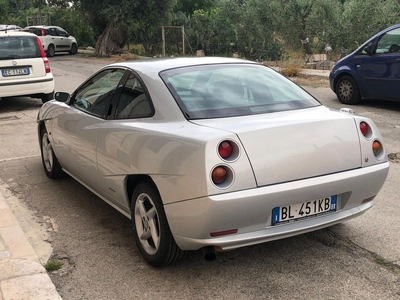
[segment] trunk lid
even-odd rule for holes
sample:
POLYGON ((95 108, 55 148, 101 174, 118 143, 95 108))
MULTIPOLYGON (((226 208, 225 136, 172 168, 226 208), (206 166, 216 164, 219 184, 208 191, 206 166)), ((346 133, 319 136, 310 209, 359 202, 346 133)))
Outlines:
POLYGON ((193 120, 193 123, 235 133, 239 138, 251 163, 258 186, 262 186, 308 178, 340 172, 361 167, 361 155, 358 132, 354 119, 349 115, 327 109, 326 107, 319 107, 300 110, 267 114, 228 118, 193 120))
POLYGON ((6 36, 0 36, 0 81, 4 82, 29 81, 35 78, 46 76, 46 72, 43 58, 41 56, 40 49, 35 36, 25 36, 21 34, 16 35, 6 36))

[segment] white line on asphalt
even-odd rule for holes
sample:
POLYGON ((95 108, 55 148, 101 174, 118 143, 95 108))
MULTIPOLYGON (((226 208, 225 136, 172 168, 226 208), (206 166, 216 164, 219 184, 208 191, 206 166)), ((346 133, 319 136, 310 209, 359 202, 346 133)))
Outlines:
POLYGON ((40 157, 42 155, 34 155, 32 156, 28 156, 20 157, 10 158, 0 159, 0 163, 3 162, 16 160, 25 159, 40 157))

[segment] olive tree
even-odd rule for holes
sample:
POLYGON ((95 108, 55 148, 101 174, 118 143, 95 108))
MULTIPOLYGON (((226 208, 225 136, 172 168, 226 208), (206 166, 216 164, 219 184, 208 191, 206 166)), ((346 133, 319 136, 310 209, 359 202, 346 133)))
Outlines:
POLYGON ((348 0, 344 2, 343 10, 343 14, 340 20, 341 25, 340 34, 342 45, 350 51, 356 48, 369 37, 383 29, 391 25, 398 23, 400 19, 400 2, 397 0, 348 0))
POLYGON ((95 48, 95 53, 102 56, 108 56, 120 52, 122 46, 127 41, 129 28, 133 28, 140 31, 137 36, 143 39, 143 43, 146 43, 146 35, 142 35, 143 32, 147 32, 149 36, 154 32, 160 29, 164 20, 173 6, 175 0, 165 0, 161 1, 153 0, 80 0, 77 4, 89 15, 94 31, 98 33, 98 36, 95 48))

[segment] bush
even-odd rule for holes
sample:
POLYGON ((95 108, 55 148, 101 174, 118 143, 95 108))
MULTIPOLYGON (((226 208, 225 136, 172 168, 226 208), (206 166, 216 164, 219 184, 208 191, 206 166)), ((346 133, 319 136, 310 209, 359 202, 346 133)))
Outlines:
POLYGON ((288 66, 282 69, 281 72, 284 75, 288 77, 294 77, 298 76, 298 75, 302 69, 300 66, 296 65, 288 65, 288 66))

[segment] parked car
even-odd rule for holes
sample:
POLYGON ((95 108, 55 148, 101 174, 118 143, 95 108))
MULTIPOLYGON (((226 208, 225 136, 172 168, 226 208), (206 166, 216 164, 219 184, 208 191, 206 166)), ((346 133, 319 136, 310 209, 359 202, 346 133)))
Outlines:
POLYGON ((205 57, 135 61, 111 64, 101 69, 82 84, 72 95, 57 91, 54 100, 43 105, 38 114, 38 134, 44 170, 49 178, 59 178, 66 172, 132 221, 136 243, 145 260, 153 266, 163 266, 182 260, 187 250, 203 249, 205 259, 214 259, 216 250, 228 250, 292 236, 330 226, 358 216, 373 206, 373 200, 382 186, 388 173, 389 164, 381 135, 372 120, 354 114, 348 109, 337 111, 327 108, 291 81, 268 67, 254 62, 229 58, 205 57))
POLYGON ((16 25, 10 25, 0 24, 0 31, 20 31, 21 29, 22 28, 16 25))
POLYGON ((30 33, 18 31, 0 31, 0 98, 5 97, 25 96, 42 99, 43 103, 53 99, 54 89, 54 81, 49 62, 46 56, 40 40, 36 35, 30 33))
POLYGON ((69 52, 69 54, 77 54, 78 50, 78 44, 75 38, 62 28, 57 26, 30 26, 25 28, 22 30, 36 34, 40 39, 46 52, 48 57, 53 57, 56 52, 69 52))
POLYGON ((330 87, 337 95, 340 102, 346 104, 358 104, 362 98, 393 100, 400 101, 400 23, 383 30, 365 42, 360 47, 350 54, 338 61, 330 73, 330 87))

